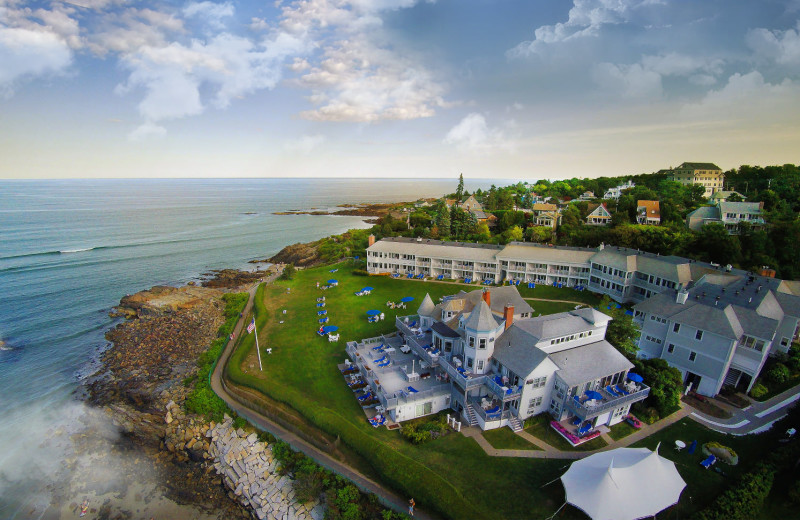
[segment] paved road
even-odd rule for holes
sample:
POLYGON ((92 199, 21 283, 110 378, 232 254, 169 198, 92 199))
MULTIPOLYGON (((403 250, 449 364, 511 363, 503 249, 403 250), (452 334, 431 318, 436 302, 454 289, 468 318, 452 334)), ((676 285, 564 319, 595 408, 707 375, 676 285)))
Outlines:
MULTIPOLYGON (((223 387, 221 377, 225 366, 234 348, 236 340, 229 340, 211 376, 211 385, 214 392, 228 404, 236 413, 245 418, 253 425, 272 434, 277 438, 289 444, 296 450, 302 451, 306 455, 322 466, 350 480, 364 491, 377 495, 383 503, 398 511, 407 512, 408 497, 402 497, 334 458, 257 412, 247 408, 234 399, 223 387)), ((252 309, 258 284, 249 290, 249 299, 242 316, 239 320, 234 330, 235 338, 239 336, 248 320, 247 318, 252 309)), ((423 510, 415 508, 415 518, 426 520, 432 520, 436 517, 423 510)), ((270 284, 278 275, 277 273, 264 281, 270 284)))

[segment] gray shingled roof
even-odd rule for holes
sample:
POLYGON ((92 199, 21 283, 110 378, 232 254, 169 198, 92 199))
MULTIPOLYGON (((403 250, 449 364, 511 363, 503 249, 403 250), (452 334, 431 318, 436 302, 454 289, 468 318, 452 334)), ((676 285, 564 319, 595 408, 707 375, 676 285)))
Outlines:
POLYGON ((477 331, 490 331, 496 329, 499 325, 498 321, 485 301, 481 300, 468 316, 464 322, 464 328, 477 331))
POLYGON ((550 354, 549 357, 560 369, 557 373, 569 386, 573 386, 617 373, 627 371, 634 365, 629 361, 610 344, 605 340, 596 342, 550 354))
POLYGON ((517 324, 513 324, 496 339, 493 358, 519 376, 526 377, 547 358, 547 354, 539 348, 535 347, 536 339, 518 326, 517 324))
POLYGON ((729 202, 720 202, 719 205, 720 210, 723 215, 727 213, 748 214, 760 215, 762 212, 761 203, 757 202, 729 202))
MULTIPOLYGON (((490 294, 491 310, 502 317, 505 305, 512 305, 514 308, 514 314, 519 315, 522 313, 532 313, 534 309, 520 296, 516 286, 500 286, 487 288, 490 294)), ((467 309, 482 300, 482 294, 483 290, 475 290, 466 294, 465 298, 468 303, 464 306, 467 309)))
POLYGON ((447 325, 441 322, 434 322, 431 328, 435 332, 444 337, 455 338, 460 337, 460 334, 451 328, 447 325))
POLYGON ((424 298, 418 309, 418 315, 423 316, 429 317, 433 316, 436 309, 433 301, 427 292, 424 298))
POLYGON ((499 259, 504 259, 514 261, 547 262, 557 262, 565 264, 586 264, 592 256, 596 254, 597 250, 593 248, 561 247, 555 247, 529 243, 512 242, 495 256, 499 259))
POLYGON ((568 312, 573 315, 582 317, 584 319, 588 322, 599 326, 600 325, 607 323, 613 319, 611 317, 591 307, 582 307, 582 308, 573 310, 568 312))
POLYGON ((701 206, 687 215, 687 218, 717 219, 721 218, 719 209, 715 206, 701 206))
POLYGON ((574 315, 569 312, 564 312, 527 319, 518 320, 513 323, 532 336, 541 340, 556 338, 571 334, 577 333, 594 329, 594 326, 589 323, 585 318, 579 315, 574 315))
POLYGON ((713 163, 689 162, 683 162, 677 169, 682 169, 705 170, 722 170, 718 166, 713 163))

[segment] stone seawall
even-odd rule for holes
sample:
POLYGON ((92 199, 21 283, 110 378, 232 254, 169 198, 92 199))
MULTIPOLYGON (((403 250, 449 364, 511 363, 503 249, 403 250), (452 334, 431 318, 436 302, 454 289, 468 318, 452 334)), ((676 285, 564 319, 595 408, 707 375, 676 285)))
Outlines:
POLYGON ((205 437, 210 439, 208 455, 214 462, 213 467, 241 504, 251 509, 259 520, 322 520, 324 515, 324 507, 318 499, 304 504, 296 499, 292 481, 288 476, 278 474, 278 463, 272 454, 272 448, 269 444, 259 441, 255 433, 248 434, 241 429, 233 429, 231 417, 225 416, 225 420, 221 423, 211 426, 205 433, 205 437))

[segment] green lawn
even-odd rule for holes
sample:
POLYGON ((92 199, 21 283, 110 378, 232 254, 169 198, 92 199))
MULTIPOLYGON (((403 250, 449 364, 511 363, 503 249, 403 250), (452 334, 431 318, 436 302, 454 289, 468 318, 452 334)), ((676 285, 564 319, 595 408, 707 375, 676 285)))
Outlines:
POLYGON ((686 518, 696 511, 706 506, 719 494, 762 457, 773 443, 767 441, 763 435, 731 436, 711 430, 689 419, 682 420, 632 445, 632 447, 646 447, 653 450, 660 442, 659 453, 666 458, 673 461, 687 486, 682 495, 678 507, 679 518, 686 518), (723 476, 711 469, 706 470, 699 464, 705 457, 700 449, 703 443, 715 441, 733 449, 739 455, 739 465, 730 466, 718 461, 715 466, 724 471, 727 476, 723 476), (682 440, 689 446, 694 439, 698 441, 697 450, 692 454, 688 454, 688 447, 678 452, 675 448, 675 440, 682 440))
POLYGON ((557 300, 565 300, 581 302, 594 306, 600 303, 601 296, 587 290, 583 291, 579 291, 569 288, 557 288, 549 285, 537 284, 534 289, 528 289, 527 285, 521 283, 517 288, 523 298, 539 298, 557 300))
POLYGON ((535 450, 540 450, 540 448, 532 444, 529 441, 514 433, 510 428, 504 427, 483 432, 483 436, 494 448, 499 449, 535 450))
POLYGON ((601 436, 577 446, 573 446, 550 426, 551 417, 547 414, 540 414, 526 420, 526 432, 540 439, 550 445, 562 451, 590 451, 608 446, 606 442, 601 436))
POLYGON ((626 422, 624 421, 611 427, 610 430, 609 436, 616 441, 617 441, 637 431, 638 430, 626 422))

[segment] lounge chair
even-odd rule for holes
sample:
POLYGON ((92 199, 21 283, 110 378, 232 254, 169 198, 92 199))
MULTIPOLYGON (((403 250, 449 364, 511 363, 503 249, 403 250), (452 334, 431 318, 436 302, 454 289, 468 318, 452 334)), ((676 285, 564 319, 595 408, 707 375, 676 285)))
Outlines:
POLYGON ((320 319, 317 321, 321 324, 327 323, 329 320, 329 318, 328 317, 324 317, 320 319))
POLYGON ((388 360, 387 358, 387 360, 383 362, 376 365, 377 367, 382 368, 389 366, 391 364, 391 360, 388 360))
POLYGON ((413 321, 410 326, 410 328, 415 328, 417 324, 417 321, 413 321))
POLYGON ((418 393, 418 389, 417 391, 414 387, 408 385, 407 390, 410 394, 417 393, 418 393))
POLYGON ((365 401, 373 397, 371 391, 359 396, 357 396, 358 401, 365 401))
POLYGON ((373 347, 372 348, 373 351, 376 351, 381 352, 383 349, 384 345, 381 343, 380 345, 373 347))
POLYGON ((629 392, 622 388, 618 385, 615 385, 614 388, 617 393, 624 396, 629 394, 629 392))
POLYGON ((321 310, 317 312, 318 315, 323 316, 327 314, 327 310, 321 310))
POLYGON ((614 390, 610 385, 608 385, 605 387, 605 391, 609 394, 614 397, 620 397, 620 394, 617 394, 614 390))
POLYGON ((581 427, 577 432, 579 437, 581 437, 587 434, 592 428, 592 427, 591 423, 587 423, 582 426, 581 427))
POLYGON ((581 403, 580 399, 578 395, 574 395, 573 398, 575 402, 576 403, 580 405, 581 403))
POLYGON ((437 276, 437 280, 441 280, 440 281, 444 279, 444 275, 441 275, 441 274, 437 276))
POLYGON ((387 360, 386 355, 385 355, 381 357, 381 358, 374 361, 376 364, 381 363, 387 360))
POLYGON ((714 455, 709 455, 706 459, 701 462, 700 464, 706 469, 710 468, 715 463, 717 459, 714 455))
POLYGON ((441 355, 440 354, 441 352, 439 348, 437 347, 430 351, 430 355, 435 356, 441 355))
POLYGON ((577 426, 581 424, 582 420, 580 417, 576 416, 571 422, 572 425, 577 426))

